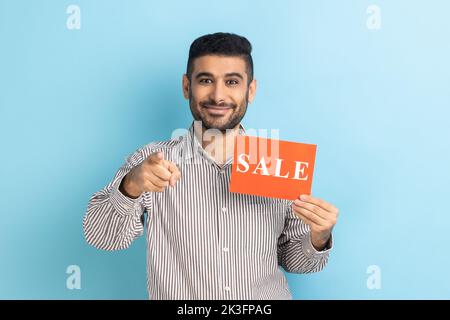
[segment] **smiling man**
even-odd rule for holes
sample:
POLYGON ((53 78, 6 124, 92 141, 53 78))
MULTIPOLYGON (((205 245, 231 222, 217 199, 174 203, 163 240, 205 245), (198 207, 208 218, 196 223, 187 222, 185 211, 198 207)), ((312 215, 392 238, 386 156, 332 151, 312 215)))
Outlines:
POLYGON ((300 195, 296 201, 290 201, 228 192, 233 158, 233 138, 246 132, 241 125, 248 104, 253 101, 256 91, 250 42, 244 37, 227 33, 216 33, 197 38, 190 47, 187 69, 182 81, 183 93, 189 104, 195 122, 184 136, 166 141, 152 142, 138 150, 129 157, 110 183, 91 197, 83 223, 85 238, 92 245, 100 249, 113 250, 126 249, 146 228, 147 246, 147 274, 148 294, 151 299, 292 299, 291 294, 280 266, 290 273, 308 273, 320 271, 327 263, 331 246, 331 231, 337 220, 338 211, 332 204, 312 196, 300 195))

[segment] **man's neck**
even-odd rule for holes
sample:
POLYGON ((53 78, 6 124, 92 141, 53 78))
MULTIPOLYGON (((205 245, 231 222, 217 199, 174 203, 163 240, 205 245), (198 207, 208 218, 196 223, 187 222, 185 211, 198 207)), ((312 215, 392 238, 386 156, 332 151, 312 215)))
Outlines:
POLYGON ((197 127, 194 131, 197 139, 201 144, 203 149, 207 152, 209 156, 215 160, 219 165, 223 165, 233 154, 235 137, 239 134, 240 124, 231 129, 221 131, 217 129, 207 129, 202 124, 201 130, 197 127))

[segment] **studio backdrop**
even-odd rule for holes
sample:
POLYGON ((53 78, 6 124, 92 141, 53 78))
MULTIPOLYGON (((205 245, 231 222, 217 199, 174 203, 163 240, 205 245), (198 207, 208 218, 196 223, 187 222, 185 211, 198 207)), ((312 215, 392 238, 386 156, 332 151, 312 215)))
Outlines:
POLYGON ((82 230, 82 220, 89 198, 110 181, 127 156, 148 142, 170 139, 175 129, 190 127, 192 119, 188 103, 182 96, 181 79, 186 67, 189 44, 199 36, 220 31, 241 34, 252 42, 257 94, 244 119, 247 128, 279 129, 281 140, 318 144, 312 194, 334 203, 340 210, 340 218, 334 230, 334 247, 325 270, 315 274, 286 274, 295 299, 450 299, 449 201, 450 197, 450 19, 450 2, 444 0, 308 1, 304 0, 264 1, 237 0, 223 1, 71 0, 0 0, 0 299, 146 299, 145 237, 138 238, 128 250, 111 252, 97 250, 86 243, 82 230))

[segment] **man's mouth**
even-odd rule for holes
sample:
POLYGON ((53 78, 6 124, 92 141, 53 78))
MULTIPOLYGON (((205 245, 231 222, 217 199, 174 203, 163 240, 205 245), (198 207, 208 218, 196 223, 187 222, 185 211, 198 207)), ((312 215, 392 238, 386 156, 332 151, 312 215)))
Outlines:
POLYGON ((233 107, 228 106, 212 105, 207 104, 203 104, 202 107, 205 108, 210 115, 219 116, 224 115, 233 107))

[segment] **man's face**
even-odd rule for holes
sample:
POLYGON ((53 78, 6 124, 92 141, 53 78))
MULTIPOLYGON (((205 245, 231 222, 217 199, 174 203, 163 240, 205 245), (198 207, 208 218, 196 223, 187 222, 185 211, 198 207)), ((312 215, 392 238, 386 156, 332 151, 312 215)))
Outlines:
POLYGON ((211 55, 207 55, 195 59, 193 65, 193 70, 190 82, 186 75, 183 76, 183 88, 184 96, 189 100, 191 112, 195 120, 200 120, 206 129, 214 128, 222 131, 236 127, 244 116, 246 112, 248 102, 252 102, 253 100, 256 88, 256 82, 254 79, 249 86, 246 64, 245 60, 240 57, 234 57, 211 55))

